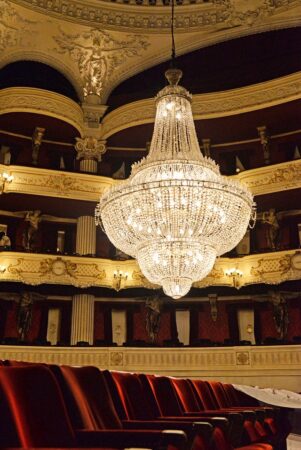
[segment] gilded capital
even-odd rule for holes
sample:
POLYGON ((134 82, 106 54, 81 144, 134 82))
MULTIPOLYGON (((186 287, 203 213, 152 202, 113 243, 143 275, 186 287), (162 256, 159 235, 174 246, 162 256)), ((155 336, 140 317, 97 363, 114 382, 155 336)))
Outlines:
POLYGON ((89 159, 96 160, 100 162, 102 156, 106 151, 106 141, 97 139, 97 138, 90 136, 82 138, 77 137, 76 140, 75 148, 77 152, 77 159, 83 159, 87 160, 89 159))

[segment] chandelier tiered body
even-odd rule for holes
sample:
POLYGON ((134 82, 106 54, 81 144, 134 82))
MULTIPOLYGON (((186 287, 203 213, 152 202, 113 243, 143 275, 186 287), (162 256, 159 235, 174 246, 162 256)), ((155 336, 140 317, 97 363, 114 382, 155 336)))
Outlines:
POLYGON ((244 235, 252 214, 253 198, 248 189, 239 183, 223 177, 214 161, 201 154, 195 130, 191 108, 191 95, 182 87, 177 85, 181 72, 171 68, 166 74, 170 84, 157 94, 157 108, 153 135, 148 156, 132 166, 132 172, 129 178, 110 189, 101 198, 96 210, 96 222, 101 222, 109 238, 116 248, 137 259, 141 271, 150 282, 162 286, 165 293, 176 299, 188 293, 193 282, 198 281, 206 277, 212 269, 217 256, 227 252, 234 248, 244 235))

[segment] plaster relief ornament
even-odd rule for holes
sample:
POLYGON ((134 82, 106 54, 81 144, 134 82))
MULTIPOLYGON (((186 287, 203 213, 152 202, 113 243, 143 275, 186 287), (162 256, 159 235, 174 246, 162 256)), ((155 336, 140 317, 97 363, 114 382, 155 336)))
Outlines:
POLYGON ((16 47, 20 48, 25 48, 32 45, 31 37, 34 33, 34 30, 31 29, 31 26, 37 22, 25 19, 12 7, 11 3, 5 0, 0 0, 0 51, 2 52, 8 48, 16 47))
POLYGON ((127 35, 126 40, 116 40, 107 31, 91 29, 83 34, 68 34, 61 30, 61 35, 53 37, 59 47, 55 49, 58 53, 65 54, 69 54, 70 58, 77 63, 80 74, 82 79, 84 96, 93 95, 101 96, 105 85, 115 69, 126 62, 128 58, 139 55, 141 51, 146 49, 149 44, 144 36, 136 35, 127 35))
MULTIPOLYGON (((253 0, 252 2, 243 0, 221 0, 223 1, 216 0, 214 4, 223 4, 225 7, 224 22, 232 27, 244 25, 252 25, 255 21, 264 17, 272 15, 277 7, 280 5, 275 6, 273 0, 253 0)), ((285 3, 281 1, 277 3, 285 3)), ((286 4, 288 2, 285 0, 286 4)))

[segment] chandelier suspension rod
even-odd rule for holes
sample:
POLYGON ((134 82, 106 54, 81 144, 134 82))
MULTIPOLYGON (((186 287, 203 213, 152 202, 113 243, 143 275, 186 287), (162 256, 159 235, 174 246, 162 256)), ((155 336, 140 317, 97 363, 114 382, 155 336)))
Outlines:
POLYGON ((172 43, 171 62, 171 67, 174 68, 175 68, 176 51, 175 47, 174 28, 175 19, 174 14, 175 4, 175 0, 171 0, 171 35, 172 43))

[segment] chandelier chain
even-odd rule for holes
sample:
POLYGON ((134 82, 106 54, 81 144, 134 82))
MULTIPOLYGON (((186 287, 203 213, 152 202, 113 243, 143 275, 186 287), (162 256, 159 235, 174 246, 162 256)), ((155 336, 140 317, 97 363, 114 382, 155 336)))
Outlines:
POLYGON ((174 30, 175 22, 174 12, 175 6, 175 0, 171 0, 171 37, 172 43, 171 62, 171 67, 174 68, 175 68, 176 53, 175 44, 174 30))

